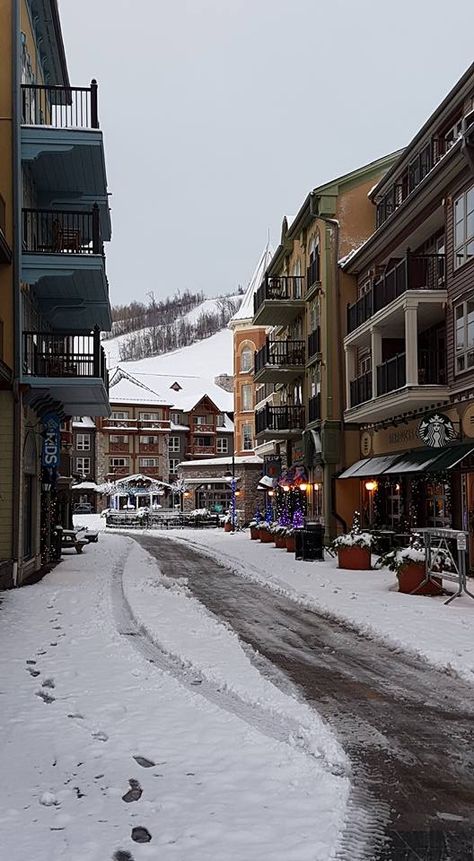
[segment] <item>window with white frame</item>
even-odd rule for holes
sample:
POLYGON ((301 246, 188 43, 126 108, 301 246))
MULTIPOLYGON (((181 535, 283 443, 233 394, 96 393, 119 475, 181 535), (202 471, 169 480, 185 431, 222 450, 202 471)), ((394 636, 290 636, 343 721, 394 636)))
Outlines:
POLYGON ((91 440, 89 434, 77 433, 76 436, 76 449, 80 451, 90 451, 91 447, 91 440))
POLYGON ((111 434, 109 438, 111 444, 115 444, 128 445, 128 435, 121 435, 111 434))
POLYGON ((112 419, 119 420, 124 420, 129 418, 129 412, 127 411, 112 411, 111 416, 112 419))
POLYGON ((76 472, 84 478, 86 476, 90 474, 90 462, 91 462, 89 457, 76 457, 76 472))
POLYGON ((242 450, 253 450, 253 431, 251 423, 244 423, 242 426, 242 450))
POLYGON ((170 466, 170 473, 172 474, 176 474, 178 469, 178 465, 180 461, 179 458, 170 458, 169 462, 170 466))
POLYGON ((119 468, 123 468, 128 467, 129 461, 129 457, 111 457, 110 460, 110 469, 119 468))
POLYGON ((455 329, 455 369, 457 373, 474 368, 474 298, 461 303, 455 307, 454 313, 455 329))
POLYGON ((470 260, 474 257, 474 185, 454 201, 454 267, 458 268, 470 260))
POLYGON ((141 467, 156 467, 160 464, 158 458, 148 457, 143 457, 139 459, 140 468, 141 467))
POLYGON ((139 412, 139 421, 158 421, 162 419, 162 410, 155 412, 139 412))
POLYGON ((216 426, 219 427, 224 427, 225 425, 225 414, 221 413, 216 415, 216 426))
POLYGON ((241 373, 248 373, 252 371, 253 367, 253 361, 254 357, 252 349, 248 345, 242 349, 240 357, 240 369, 241 373))
POLYGON ((171 452, 175 452, 180 451, 180 437, 178 436, 171 436, 169 439, 169 451, 171 452))
POLYGON ((224 437, 218 437, 216 443, 216 452, 219 454, 228 453, 228 439, 224 437))
POLYGON ((242 411, 251 411, 253 408, 253 386, 250 384, 246 384, 241 386, 241 407, 242 411))
POLYGON ((369 372, 370 372, 372 366, 371 353, 370 348, 364 348, 359 351, 358 358, 358 376, 361 376, 369 372))
POLYGON ((140 445, 158 445, 159 440, 159 436, 148 436, 140 435, 139 439, 140 445))
POLYGON ((173 424, 177 424, 177 425, 181 424, 182 419, 181 418, 181 414, 178 412, 171 412, 170 415, 170 420, 173 424))

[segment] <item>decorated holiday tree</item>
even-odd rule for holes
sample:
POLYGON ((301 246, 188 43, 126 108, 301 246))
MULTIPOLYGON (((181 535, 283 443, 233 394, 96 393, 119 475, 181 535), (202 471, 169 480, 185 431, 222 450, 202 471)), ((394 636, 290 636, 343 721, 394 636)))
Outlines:
POLYGON ((304 517, 302 509, 299 501, 297 501, 295 505, 292 522, 293 528, 298 529, 303 528, 304 524, 304 517))
POLYGON ((279 523, 281 526, 286 527, 290 526, 291 522, 287 506, 285 504, 279 518, 279 523))

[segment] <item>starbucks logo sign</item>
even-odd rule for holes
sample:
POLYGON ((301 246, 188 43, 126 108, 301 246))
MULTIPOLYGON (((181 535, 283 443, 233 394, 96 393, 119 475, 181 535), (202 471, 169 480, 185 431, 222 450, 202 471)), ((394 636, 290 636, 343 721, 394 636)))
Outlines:
POLYGON ((435 413, 423 419, 420 423, 418 429, 418 435, 427 446, 435 448, 441 448, 457 437, 457 433, 451 420, 446 415, 439 413, 435 413))

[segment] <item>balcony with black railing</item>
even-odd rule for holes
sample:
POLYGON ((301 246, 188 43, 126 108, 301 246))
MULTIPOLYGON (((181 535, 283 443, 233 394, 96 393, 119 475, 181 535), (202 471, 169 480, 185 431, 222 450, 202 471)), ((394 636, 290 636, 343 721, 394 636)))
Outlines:
POLYGON ((288 339, 282 340, 274 340, 267 337, 265 345, 255 353, 254 382, 273 383, 289 381, 302 374, 305 364, 305 341, 288 339))
POLYGON ((350 381, 350 406, 353 407, 370 400, 372 397, 372 372, 369 371, 350 381))
POLYGON ((320 393, 318 393, 309 398, 308 409, 308 419, 309 423, 315 422, 321 420, 321 397, 320 393))
POLYGON ((23 208, 23 251, 28 253, 45 254, 57 254, 78 255, 103 254, 103 247, 101 239, 99 207, 95 205, 90 211, 71 211, 23 208))
POLYGON ((445 290, 445 254, 419 255, 407 253, 405 257, 394 264, 384 274, 373 280, 371 287, 354 303, 347 308, 347 334, 351 333, 368 320, 376 313, 387 306, 396 299, 408 291, 421 290, 426 290, 440 291, 440 301, 442 301, 441 291, 445 290))
POLYGON ((254 297, 254 324, 259 325, 286 325, 292 322, 304 308, 305 276, 272 276, 266 275, 254 297))
POLYGON ((0 262, 5 263, 10 263, 12 258, 12 252, 6 238, 6 208, 5 201, 2 195, 0 193, 0 262))
POLYGON ((377 397, 381 396, 389 392, 394 391, 406 385, 406 353, 400 353, 380 364, 376 367, 377 383, 377 397))
POLYGON ((291 436, 298 435, 303 431, 305 424, 305 411, 303 406, 286 405, 278 406, 267 405, 261 409, 257 411, 255 415, 256 431, 257 436, 261 435, 291 436))
POLYGON ((318 253, 310 263, 307 269, 307 281, 306 279, 307 290, 308 294, 314 286, 319 286, 320 282, 320 257, 318 253))
POLYGON ((98 83, 93 79, 89 87, 70 87, 58 85, 21 84, 22 110, 22 125, 47 126, 57 128, 99 129, 98 112, 98 83))
POLYGON ((321 337, 320 328, 319 326, 308 335, 307 342, 307 360, 308 362, 316 357, 321 351, 321 337))

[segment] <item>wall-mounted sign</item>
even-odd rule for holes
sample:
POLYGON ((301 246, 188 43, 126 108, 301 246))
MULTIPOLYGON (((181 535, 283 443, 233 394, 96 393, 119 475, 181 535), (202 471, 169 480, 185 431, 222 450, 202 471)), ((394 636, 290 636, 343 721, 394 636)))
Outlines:
POLYGON ((281 458, 270 456, 264 456, 264 475, 268 476, 274 479, 278 478, 281 472, 282 465, 281 458))
POLYGON ((51 471, 56 470, 59 465, 60 457, 60 418, 54 413, 48 413, 43 418, 43 425, 44 429, 42 451, 42 466, 51 471))
POLYGON ((427 446, 435 448, 439 448, 443 447, 458 436, 452 421, 448 416, 436 412, 420 421, 418 428, 418 435, 427 446))

